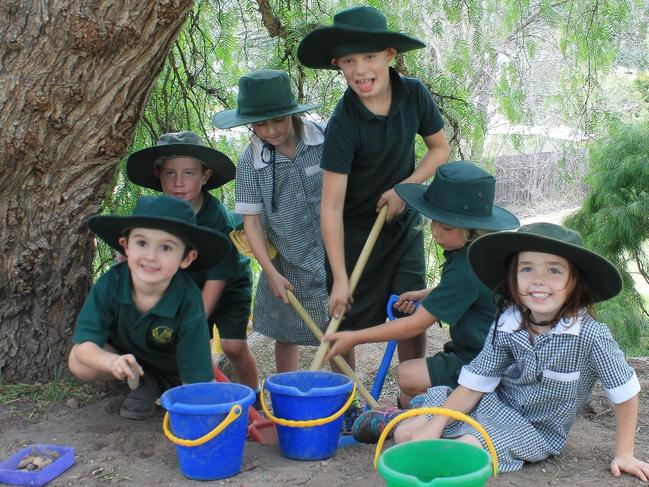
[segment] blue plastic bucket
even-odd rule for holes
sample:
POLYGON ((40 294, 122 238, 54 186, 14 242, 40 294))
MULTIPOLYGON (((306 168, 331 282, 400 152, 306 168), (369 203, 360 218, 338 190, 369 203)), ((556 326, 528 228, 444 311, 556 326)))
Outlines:
POLYGON ((233 476, 240 472, 243 459, 243 452, 247 430, 248 416, 248 409, 255 399, 255 393, 250 387, 240 384, 211 382, 185 385, 170 389, 161 395, 161 404, 168 412, 168 424, 165 417, 165 424, 172 436, 166 435, 175 445, 181 473, 190 479, 203 480, 215 480, 233 476), (188 440, 198 440, 211 432, 224 423, 228 423, 232 418, 236 417, 217 435, 197 446, 183 446, 188 440))
MULTIPOLYGON (((299 371, 276 374, 266 380, 266 387, 270 393, 274 416, 281 419, 302 421, 326 418, 341 410, 347 401, 353 388, 353 382, 346 376, 330 372, 312 371, 299 371)), ((285 457, 298 460, 320 460, 330 458, 335 454, 341 432, 343 415, 321 426, 300 427, 277 424, 278 441, 281 453, 285 457)))

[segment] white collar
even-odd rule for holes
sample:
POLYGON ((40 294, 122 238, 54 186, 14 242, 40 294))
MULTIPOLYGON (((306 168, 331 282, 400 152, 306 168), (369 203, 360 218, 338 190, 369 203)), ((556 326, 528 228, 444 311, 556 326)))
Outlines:
MULTIPOLYGON (((324 141, 324 125, 309 119, 302 118, 300 138, 305 145, 312 146, 321 145, 324 141)), ((253 133, 251 135, 251 142, 253 157, 253 167, 258 170, 267 167, 267 163, 263 162, 262 157, 262 152, 264 145, 263 141, 253 133)))
MULTIPOLYGON (((549 334, 569 334, 579 336, 582 320, 586 313, 586 309, 582 308, 579 312, 576 318, 568 317, 563 318, 550 330, 549 334)), ((497 330, 506 333, 513 333, 519 330, 522 319, 519 309, 515 306, 510 306, 501 315, 498 323, 497 330)))

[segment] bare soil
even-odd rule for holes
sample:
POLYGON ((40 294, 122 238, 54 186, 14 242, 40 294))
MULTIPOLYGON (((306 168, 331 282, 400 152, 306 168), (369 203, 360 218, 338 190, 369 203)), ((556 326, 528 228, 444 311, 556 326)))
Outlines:
MULTIPOLYGON (((33 417, 29 414, 33 405, 23 401, 0 406, 0 458, 6 458, 26 445, 36 443, 55 443, 75 446, 76 465, 47 485, 56 486, 128 485, 147 486, 160 485, 187 486, 198 484, 183 477, 178 466, 174 447, 163 435, 161 427, 163 412, 160 408, 152 419, 140 422, 128 420, 106 410, 119 401, 126 387, 115 389, 96 401, 76 408, 61 403, 33 417)), ((522 471, 501 476, 496 480, 490 480, 488 485, 613 485, 618 486, 641 485, 640 481, 628 476, 616 480, 608 470, 614 443, 614 416, 601 390, 596 390, 592 401, 577 421, 564 452, 559 456, 540 463, 526 466, 522 471)), ((306 462, 292 461, 282 457, 277 446, 267 447, 248 441, 245 448, 243 470, 239 475, 213 484, 251 487, 272 485, 299 486, 369 486, 382 485, 381 479, 372 466, 374 448, 370 445, 357 445, 338 450, 336 456, 326 461, 306 462)), ((640 397, 640 417, 636 443, 638 457, 649 461, 649 395, 643 391, 640 397)), ((382 345, 365 345, 359 352, 359 375, 369 387, 382 355, 382 345)), ((257 337, 251 341, 264 377, 275 372, 263 364, 274 364, 272 345, 269 341, 257 337)), ((649 385, 649 357, 628 360, 635 367, 644 389, 649 385)), ((433 326, 429 331, 429 353, 438 350, 447 337, 446 331, 433 326)), ((389 375, 382 399, 383 404, 395 404, 395 379, 389 375)), ((305 367, 309 363, 312 351, 305 348, 302 360, 305 367)))

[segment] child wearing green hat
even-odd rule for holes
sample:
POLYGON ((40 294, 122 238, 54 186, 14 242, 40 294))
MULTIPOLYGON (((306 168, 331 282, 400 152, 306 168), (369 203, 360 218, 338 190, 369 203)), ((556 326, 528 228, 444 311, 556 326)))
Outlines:
MULTIPOLYGON (((407 208, 394 189, 396 183, 421 183, 433 176, 435 169, 448 160, 449 148, 443 128, 443 121, 430 93, 419 80, 400 76, 389 64, 397 53, 425 47, 423 43, 404 34, 388 30, 386 18, 372 7, 355 7, 336 13, 332 25, 316 29, 305 36, 298 48, 298 58, 306 66, 318 69, 340 69, 349 87, 336 106, 327 127, 321 166, 324 170, 321 227, 328 259, 329 313, 338 317, 347 308, 341 329, 359 329, 368 324, 383 321, 385 304, 390 294, 425 287, 422 233, 416 230, 419 218, 417 212, 407 208), (388 205, 387 219, 363 273, 372 279, 361 279, 352 298, 349 294, 348 270, 355 265, 379 209, 388 205), (415 167, 414 141, 418 133, 428 148, 419 165, 415 167)), ((425 334, 399 342, 399 356, 401 360, 423 357, 425 334)), ((354 358, 352 348, 345 356, 352 367, 354 358)))
MULTIPOLYGON (((477 277, 488 287, 501 295, 497 314, 482 351, 471 363, 463 367, 455 391, 443 386, 431 387, 419 402, 421 407, 444 407, 468 414, 484 428, 494 444, 500 472, 520 470, 526 462, 537 462, 561 453, 578 412, 589 397, 596 383, 601 382, 606 396, 614 404, 616 423, 615 452, 610 463, 610 470, 617 478, 624 471, 645 480, 649 479, 649 464, 634 457, 640 384, 634 370, 628 364, 606 325, 595 320, 593 304, 614 297, 622 289, 622 281, 616 269, 607 259, 585 248, 580 235, 576 232, 551 223, 535 223, 520 227, 517 231, 498 232, 478 238, 469 248, 469 262, 477 277)), ((446 437, 482 448, 487 444, 477 431, 462 421, 453 422, 445 416, 434 415, 411 418, 400 423, 394 434, 396 442, 446 437)), ((378 435, 388 417, 374 423, 374 433, 378 435)))
MULTIPOLYGON (((234 179, 235 169, 229 158, 220 152, 204 144, 198 135, 189 131, 163 134, 155 145, 138 151, 129 156, 126 164, 127 176, 135 184, 185 200, 191 205, 196 215, 197 224, 228 235, 237 225, 237 216, 229 213, 221 201, 208 192, 234 179)), ((218 266, 189 273, 191 278, 201 290, 207 318, 206 325, 211 336, 213 323, 217 326, 223 352, 230 361, 240 382, 258 390, 258 378, 256 361, 247 344, 247 329, 249 321, 252 289, 252 278, 249 266, 249 259, 239 254, 233 247, 231 252, 218 266)))
POLYGON ((436 287, 412 293, 408 292, 401 295, 396 307, 406 307, 411 304, 414 294, 421 303, 414 313, 391 322, 352 332, 346 330, 325 337, 332 345, 328 358, 344 352, 358 344, 408 338, 420 334, 437 322, 445 322, 449 327, 451 340, 445 344, 442 351, 430 357, 400 362, 397 371, 398 383, 401 391, 400 402, 406 408, 412 397, 424 392, 433 385, 456 386, 461 367, 470 362, 480 351, 497 310, 491 291, 479 281, 469 267, 467 253, 469 243, 479 235, 493 231, 516 228, 520 222, 514 215, 493 204, 495 191, 495 177, 470 162, 448 162, 439 167, 430 185, 402 184, 394 186, 397 193, 410 206, 431 220, 431 236, 444 250, 445 261, 442 267, 441 279, 436 287))
POLYGON ((324 263, 324 249, 319 227, 322 172, 320 168, 324 130, 320 124, 298 115, 318 106, 313 104, 297 104, 291 91, 288 75, 283 71, 263 69, 254 71, 240 78, 237 109, 219 112, 211 119, 216 126, 225 129, 248 124, 251 131, 250 142, 242 153, 236 168, 236 212, 243 215, 245 232, 251 249, 262 269, 255 297, 253 324, 255 330, 276 340, 275 354, 277 370, 281 372, 298 370, 298 345, 318 345, 318 341, 289 304, 286 291, 290 289, 323 331, 327 322, 327 296, 324 263), (277 250, 277 256, 272 259, 264 242, 267 237, 277 250))
POLYGON ((197 271, 218 265, 232 248, 226 235, 197 225, 194 213, 188 203, 174 197, 140 197, 131 216, 95 216, 90 218, 88 225, 96 234, 114 249, 125 254, 128 260, 112 267, 99 278, 92 288, 80 312, 72 338, 73 344, 68 361, 69 370, 81 380, 106 380, 111 378, 132 381, 139 378, 139 386, 129 393, 121 406, 120 415, 132 419, 144 419, 153 416, 156 400, 162 390, 183 383, 203 382, 213 380, 211 356, 203 306, 199 290, 187 275, 179 270, 197 271))

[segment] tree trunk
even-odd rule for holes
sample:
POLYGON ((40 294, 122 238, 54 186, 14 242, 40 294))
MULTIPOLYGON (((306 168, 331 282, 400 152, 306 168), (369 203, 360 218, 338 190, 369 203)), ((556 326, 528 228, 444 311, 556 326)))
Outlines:
POLYGON ((112 179, 119 161, 125 154, 156 78, 193 2, 189 0, 66 0, 34 1, 1 0, 0 7, 0 240, 2 247, 0 281, 0 379, 9 382, 47 380, 65 367, 71 334, 79 310, 91 284, 92 238, 86 226, 87 217, 100 209, 102 198, 112 179))

